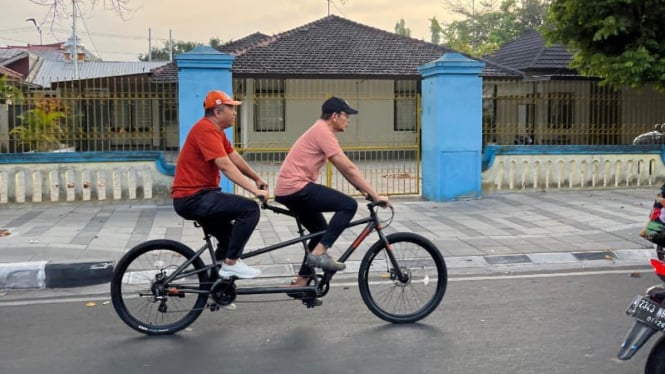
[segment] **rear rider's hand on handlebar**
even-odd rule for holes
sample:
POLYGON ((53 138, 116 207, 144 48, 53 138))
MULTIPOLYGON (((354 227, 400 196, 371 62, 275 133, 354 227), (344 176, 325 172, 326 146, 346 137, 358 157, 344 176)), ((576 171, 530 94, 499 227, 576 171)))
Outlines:
POLYGON ((387 196, 379 195, 373 200, 378 206, 379 206, 383 208, 390 207, 392 206, 388 197, 387 196))
POLYGON ((267 188, 267 185, 265 185, 265 189, 262 189, 264 188, 258 190, 254 193, 257 198, 263 203, 266 203, 269 199, 269 192, 267 188))

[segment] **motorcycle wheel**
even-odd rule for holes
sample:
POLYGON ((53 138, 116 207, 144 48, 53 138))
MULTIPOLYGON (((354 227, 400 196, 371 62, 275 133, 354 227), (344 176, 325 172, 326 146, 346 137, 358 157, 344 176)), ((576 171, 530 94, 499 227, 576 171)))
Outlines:
POLYGON ((662 335, 654 345, 650 351, 647 360, 644 373, 647 374, 654 374, 665 373, 665 335, 662 335))

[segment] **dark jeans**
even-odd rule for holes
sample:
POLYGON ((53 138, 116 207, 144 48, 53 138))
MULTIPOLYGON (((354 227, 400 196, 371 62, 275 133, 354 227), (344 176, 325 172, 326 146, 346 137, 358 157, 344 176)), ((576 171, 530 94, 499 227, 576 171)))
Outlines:
MULTIPOLYGON (((276 196, 275 200, 289 208, 289 210, 296 214, 306 229, 311 233, 326 230, 325 234, 321 237, 310 240, 307 247, 311 252, 319 242, 327 248, 331 247, 341 234, 348 224, 353 218, 357 210, 357 202, 352 198, 336 190, 314 183, 309 183, 301 190, 293 194, 285 196, 276 196), (335 212, 328 224, 326 221, 323 212, 335 212)), ((305 263, 306 255, 299 272, 299 276, 306 277, 314 274, 313 270, 305 263)))
POLYGON ((204 230, 218 239, 219 243, 215 258, 222 260, 223 258, 238 259, 260 218, 260 212, 258 204, 252 200, 238 195, 225 193, 220 190, 205 190, 187 197, 173 199, 174 210, 183 218, 198 221, 202 226, 204 230))

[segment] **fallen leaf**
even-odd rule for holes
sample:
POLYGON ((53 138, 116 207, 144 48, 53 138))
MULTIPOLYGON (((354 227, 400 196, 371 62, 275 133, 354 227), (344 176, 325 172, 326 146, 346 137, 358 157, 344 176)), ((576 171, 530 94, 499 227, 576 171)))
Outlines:
POLYGON ((96 306, 96 303, 91 301, 91 302, 86 303, 85 306, 88 307, 92 307, 96 306))
POLYGON ((634 273, 630 273, 629 276, 633 278, 639 278, 641 277, 641 273, 633 272, 634 273))
POLYGON ((9 230, 5 229, 0 229, 0 237, 5 237, 10 235, 11 233, 10 234, 9 230))

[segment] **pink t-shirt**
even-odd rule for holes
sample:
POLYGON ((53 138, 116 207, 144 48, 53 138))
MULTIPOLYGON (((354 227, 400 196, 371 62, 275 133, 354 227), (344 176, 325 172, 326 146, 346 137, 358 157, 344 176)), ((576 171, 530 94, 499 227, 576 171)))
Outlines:
POLYGON ((315 182, 319 179, 320 170, 326 161, 342 151, 337 138, 324 120, 318 120, 294 143, 280 168, 274 191, 275 196, 285 196, 290 195, 299 191, 311 182, 315 182))

